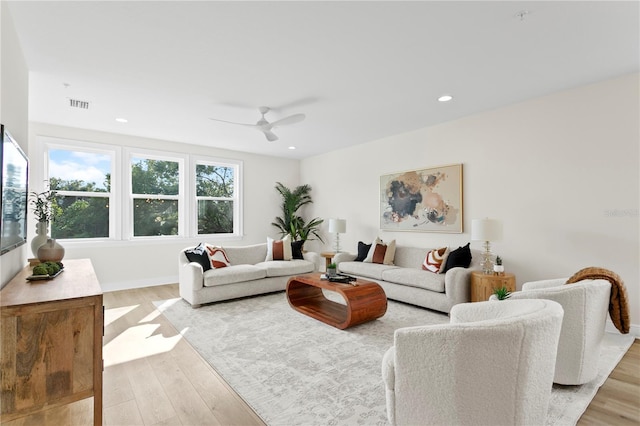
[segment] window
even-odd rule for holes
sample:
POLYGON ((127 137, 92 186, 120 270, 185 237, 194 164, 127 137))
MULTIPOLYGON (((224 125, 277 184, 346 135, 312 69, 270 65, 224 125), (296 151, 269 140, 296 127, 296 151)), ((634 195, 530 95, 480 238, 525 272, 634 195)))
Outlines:
POLYGON ((113 158, 110 153, 75 149, 57 149, 53 148, 48 150, 48 177, 50 189, 57 192, 53 205, 53 220, 51 226, 51 233, 53 238, 67 239, 72 238, 105 238, 110 236, 110 206, 112 202, 111 181, 113 158))
POLYGON ((186 154, 59 139, 40 135, 38 148, 43 154, 43 163, 34 162, 31 191, 42 192, 47 180, 49 188, 56 192, 51 230, 51 237, 68 241, 125 241, 155 238, 194 238, 204 235, 215 235, 219 239, 240 236, 242 232, 241 209, 241 161, 211 158, 186 154))
POLYGON ((182 173, 181 161, 162 159, 145 158, 137 156, 133 156, 130 163, 131 169, 131 179, 133 214, 133 236, 152 236, 179 235, 180 199, 180 177, 182 173))
POLYGON ((197 234, 233 234, 235 229, 235 216, 237 200, 236 179, 238 165, 217 164, 213 162, 204 162, 198 161, 195 167, 195 174, 197 213, 197 234))

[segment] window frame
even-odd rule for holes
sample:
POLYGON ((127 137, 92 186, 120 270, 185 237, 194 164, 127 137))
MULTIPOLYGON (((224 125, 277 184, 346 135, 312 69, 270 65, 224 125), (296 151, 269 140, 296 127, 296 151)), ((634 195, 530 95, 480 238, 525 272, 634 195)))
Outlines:
MULTIPOLYGON (((100 154, 109 156, 111 161, 111 168, 110 189, 109 193, 97 192, 56 190, 56 193, 66 196, 77 196, 107 198, 109 199, 109 235, 105 237, 81 238, 60 238, 59 240, 65 242, 87 242, 114 241, 119 239, 121 225, 117 213, 120 208, 120 201, 117 195, 117 189, 120 184, 119 165, 120 150, 116 147, 100 144, 82 142, 70 140, 58 140, 51 139, 50 143, 46 141, 43 143, 44 177, 43 181, 48 182, 50 178, 49 153, 52 150, 60 150, 100 154)), ((46 188, 42 187, 38 192, 46 188)))
MULTIPOLYGON (((200 241, 211 238, 218 240, 235 240, 243 237, 243 161, 241 160, 168 151, 70 139, 55 136, 39 135, 36 138, 36 156, 30 171, 30 191, 41 192, 45 189, 49 174, 49 149, 55 149, 106 154, 111 157, 111 186, 109 194, 109 237, 58 239, 66 247, 94 247, 98 244, 112 246, 163 241, 200 241), (178 206, 179 212, 178 235, 146 236, 133 236, 133 198, 131 176, 131 162, 134 157, 166 161, 179 161, 180 178, 179 183, 178 206), (233 217, 234 227, 233 233, 219 234, 198 234, 198 217, 196 193, 196 167, 199 164, 233 167, 234 171, 233 217)), ((61 195, 80 195, 85 196, 104 193, 89 193, 82 191, 61 191, 61 195)), ((148 198, 155 198, 154 194, 143 194, 148 198)))
POLYGON ((172 239, 184 237, 189 237, 185 235, 186 225, 186 216, 188 212, 186 208, 186 203, 187 191, 185 187, 185 169, 188 159, 188 155, 176 153, 134 148, 125 148, 123 165, 126 164, 127 168, 125 173, 126 177, 126 188, 123 195, 126 199, 126 214, 128 219, 124 221, 125 223, 125 236, 130 240, 161 239, 172 239), (145 236, 135 236, 134 231, 134 198, 145 198, 163 200, 178 200, 178 235, 145 236), (133 194, 132 167, 132 162, 134 158, 141 158, 149 160, 177 162, 179 178, 177 195, 152 194, 133 194))
POLYGON ((191 185, 191 195, 190 199, 191 203, 190 210, 192 213, 190 234, 196 237, 223 239, 242 236, 243 231, 243 227, 241 218, 243 217, 241 189, 242 189, 242 172, 243 162, 239 160, 234 160, 211 157, 196 156, 190 155, 190 174, 189 178, 191 185), (229 200, 233 202, 233 232, 222 234, 198 234, 198 201, 201 200, 229 200), (228 167, 234 169, 234 186, 233 197, 229 198, 225 197, 206 197, 197 195, 196 169, 198 165, 228 167))

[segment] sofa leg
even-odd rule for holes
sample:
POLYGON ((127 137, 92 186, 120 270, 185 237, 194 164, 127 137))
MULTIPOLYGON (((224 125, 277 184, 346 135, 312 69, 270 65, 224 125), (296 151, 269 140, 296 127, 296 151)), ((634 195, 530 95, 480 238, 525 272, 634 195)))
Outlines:
POLYGON ((203 305, 199 304, 192 304, 192 308, 195 309, 197 309, 201 307, 203 305))

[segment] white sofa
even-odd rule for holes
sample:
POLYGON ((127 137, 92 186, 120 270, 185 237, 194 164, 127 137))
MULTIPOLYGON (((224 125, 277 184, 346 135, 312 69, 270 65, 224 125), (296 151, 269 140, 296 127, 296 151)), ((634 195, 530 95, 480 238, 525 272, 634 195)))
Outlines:
POLYGON ((384 355, 382 363, 382 375, 385 383, 387 412, 391 425, 544 425, 551 393, 555 360, 564 309, 558 303, 548 300, 515 300, 508 303, 485 302, 458 304, 451 309, 449 324, 402 328, 395 331, 394 344, 384 355))
POLYGON ((423 270, 421 266, 425 259, 426 254, 432 249, 397 246, 395 252, 393 265, 359 262, 355 262, 356 255, 344 252, 337 253, 333 259, 341 273, 353 276, 378 283, 385 291, 387 298, 443 312, 448 314, 454 305, 471 301, 470 279, 472 270, 480 269, 481 252, 472 249, 472 262, 468 268, 457 267, 449 270, 444 274, 435 273, 423 270))
POLYGON ((294 259, 287 261, 265 261, 267 253, 267 243, 244 246, 227 246, 223 247, 231 266, 203 271, 203 267, 198 263, 189 261, 185 253, 186 248, 179 253, 179 290, 180 296, 194 307, 198 307, 202 304, 219 301, 285 290, 288 279, 293 276, 317 271, 322 260, 318 254, 313 252, 303 253, 304 259, 294 259))

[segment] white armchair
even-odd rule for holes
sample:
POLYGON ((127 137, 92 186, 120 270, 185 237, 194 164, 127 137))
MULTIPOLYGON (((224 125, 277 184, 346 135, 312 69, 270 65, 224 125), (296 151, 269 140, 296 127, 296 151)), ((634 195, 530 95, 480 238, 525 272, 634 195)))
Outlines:
POLYGON ((527 299, 546 299, 555 301, 561 304, 564 310, 564 316, 557 355, 554 382, 563 385, 577 385, 589 382, 597 376, 601 345, 604 334, 606 321, 609 305, 611 285, 608 281, 603 279, 591 280, 583 280, 577 283, 566 284, 567 278, 548 280, 536 281, 523 284, 522 291, 511 293, 510 300, 527 299))
POLYGON ((458 304, 451 309, 449 324, 403 328, 395 331, 394 344, 385 354, 382 364, 382 373, 386 388, 387 415, 392 425, 476 425, 480 424, 503 425, 544 424, 551 392, 555 359, 563 314, 562 308, 558 303, 547 300, 520 300, 507 303, 485 302, 458 304))

